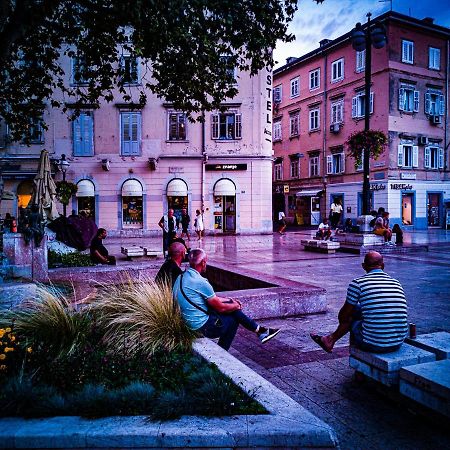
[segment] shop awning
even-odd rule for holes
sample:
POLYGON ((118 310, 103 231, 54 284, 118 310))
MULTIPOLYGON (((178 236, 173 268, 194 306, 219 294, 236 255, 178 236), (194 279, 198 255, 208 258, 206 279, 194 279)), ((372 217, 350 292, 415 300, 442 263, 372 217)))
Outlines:
POLYGON ((76 197, 94 197, 95 193, 95 188, 94 184, 89 180, 85 179, 80 181, 77 184, 78 189, 76 195, 76 197))
POLYGON ((306 191, 297 192, 296 194, 296 197, 300 197, 307 196, 316 197, 322 191, 320 190, 308 190, 306 191))
POLYGON ((219 196, 235 196, 236 194, 236 189, 234 184, 231 180, 227 179, 221 179, 215 184, 214 189, 214 195, 219 196))
POLYGON ((167 188, 167 196, 170 197, 177 197, 186 196, 188 195, 187 190, 187 186, 185 182, 183 180, 179 179, 173 179, 168 183, 167 188))
POLYGON ((129 196, 142 196, 142 186, 141 184, 138 180, 132 179, 125 181, 122 187, 122 196, 126 197, 129 196))

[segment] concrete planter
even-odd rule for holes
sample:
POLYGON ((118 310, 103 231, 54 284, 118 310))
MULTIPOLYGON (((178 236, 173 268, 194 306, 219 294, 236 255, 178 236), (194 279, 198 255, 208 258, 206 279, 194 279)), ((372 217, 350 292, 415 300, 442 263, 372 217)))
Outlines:
POLYGON ((220 418, 192 417, 186 416, 174 421, 164 422, 148 422, 144 416, 128 417, 114 417, 95 420, 88 420, 77 417, 59 417, 27 420, 10 418, 0 420, 0 448, 102 448, 106 449, 121 448, 255 448, 335 448, 338 442, 332 429, 289 397, 214 343, 206 339, 199 339, 194 346, 194 350, 209 361, 214 362, 224 374, 228 376, 245 391, 253 395, 270 413, 265 415, 235 416, 220 418))

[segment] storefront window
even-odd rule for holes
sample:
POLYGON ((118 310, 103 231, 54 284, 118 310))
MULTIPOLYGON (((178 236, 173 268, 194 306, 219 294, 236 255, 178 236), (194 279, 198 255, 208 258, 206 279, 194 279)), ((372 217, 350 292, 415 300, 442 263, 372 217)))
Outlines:
POLYGON ((89 180, 82 180, 77 183, 78 189, 76 194, 77 200, 78 215, 82 216, 87 217, 95 220, 95 188, 93 183, 89 180))
POLYGON ((142 186, 138 180, 128 180, 123 184, 122 191, 122 222, 123 228, 143 228, 143 211, 142 190, 142 186))
POLYGON ((31 180, 25 180, 19 184, 17 190, 18 208, 26 208, 31 200, 33 189, 33 181, 31 180))
POLYGON ((178 178, 174 178, 168 183, 166 193, 167 197, 168 209, 173 209, 175 217, 179 220, 181 219, 182 209, 188 209, 188 190, 186 182, 183 180, 178 178))

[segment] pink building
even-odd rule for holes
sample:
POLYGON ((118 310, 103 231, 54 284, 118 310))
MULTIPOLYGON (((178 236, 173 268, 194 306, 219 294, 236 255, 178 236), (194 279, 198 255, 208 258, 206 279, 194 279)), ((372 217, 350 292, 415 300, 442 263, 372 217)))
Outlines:
MULTIPOLYGON (((98 225, 107 229, 111 235, 146 235, 162 232, 157 224, 168 208, 173 208, 178 215, 185 206, 190 214, 192 227, 196 209, 203 210, 206 230, 211 233, 263 233, 272 231, 271 196, 272 151, 271 130, 272 106, 271 102, 272 76, 266 70, 251 78, 247 73, 235 73, 239 94, 224 105, 227 111, 207 113, 205 124, 189 122, 183 112, 174 110, 170 104, 149 93, 147 105, 143 108, 137 107, 138 87, 141 82, 141 62, 125 55, 123 59, 128 72, 129 89, 133 99, 127 103, 119 101, 103 104, 99 110, 94 110, 87 105, 78 119, 72 123, 61 111, 47 106, 44 113, 48 129, 45 133, 37 127, 32 131, 32 145, 28 147, 19 143, 0 143, 0 162, 5 189, 18 194, 15 200, 1 202, 1 213, 18 214, 18 208, 26 206, 30 200, 32 180, 35 175, 40 151, 45 148, 50 152, 51 159, 56 163, 64 153, 70 163, 66 179, 78 185, 78 190, 67 209, 85 213, 94 218, 98 225)), ((68 75, 67 83, 84 83, 76 75, 78 64, 67 58, 61 61, 68 75)), ((61 179, 55 164, 55 179, 61 179)), ((0 133, 4 138, 7 129, 0 133)))
MULTIPOLYGON (((372 51, 371 117, 370 128, 383 131, 389 138, 388 149, 377 159, 370 162, 371 209, 385 208, 391 215, 391 222, 418 229, 445 225, 445 204, 450 201, 448 113, 449 53, 450 29, 433 24, 433 19, 419 20, 393 12, 388 12, 375 19, 387 28, 388 43, 384 48, 372 51)), ((274 213, 282 210, 298 225, 317 225, 322 216, 327 216, 333 199, 340 198, 344 209, 343 220, 350 218, 354 223, 362 209, 362 166, 355 168, 355 161, 348 156, 344 144, 351 133, 364 129, 364 83, 365 53, 352 50, 350 32, 332 41, 324 39, 316 50, 298 58, 289 58, 286 65, 274 71, 274 88, 273 145, 275 157, 274 170, 274 213)))

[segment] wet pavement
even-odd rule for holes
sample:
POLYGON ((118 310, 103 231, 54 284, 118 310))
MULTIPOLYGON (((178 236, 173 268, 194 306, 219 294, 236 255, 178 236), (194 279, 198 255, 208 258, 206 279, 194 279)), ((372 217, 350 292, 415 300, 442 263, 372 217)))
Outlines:
MULTIPOLYGON (((348 337, 342 338, 331 355, 320 350, 309 338, 309 332, 327 333, 335 330, 337 313, 345 300, 347 284, 356 276, 363 274, 360 256, 345 253, 327 254, 304 252, 299 240, 311 235, 311 231, 296 231, 283 235, 205 237, 200 245, 208 252, 210 262, 215 261, 244 269, 252 269, 264 274, 271 274, 322 287, 327 290, 328 313, 266 321, 269 325, 282 328, 283 332, 275 339, 262 346, 251 333, 240 329, 230 352, 335 429, 343 449, 427 449, 450 448, 450 440, 444 421, 409 403, 370 382, 359 384, 353 380, 353 371, 348 364, 348 337)), ((385 255, 385 271, 402 282, 407 296, 409 321, 416 323, 418 334, 439 331, 450 331, 450 233, 443 230, 405 232, 405 244, 427 244, 430 251, 385 255)), ((140 239, 125 240, 112 239, 104 243, 117 253, 122 243, 143 245, 140 239)), ((160 238, 145 239, 145 245, 161 249, 160 238)), ((190 241, 190 247, 196 247, 199 241, 190 241)))

